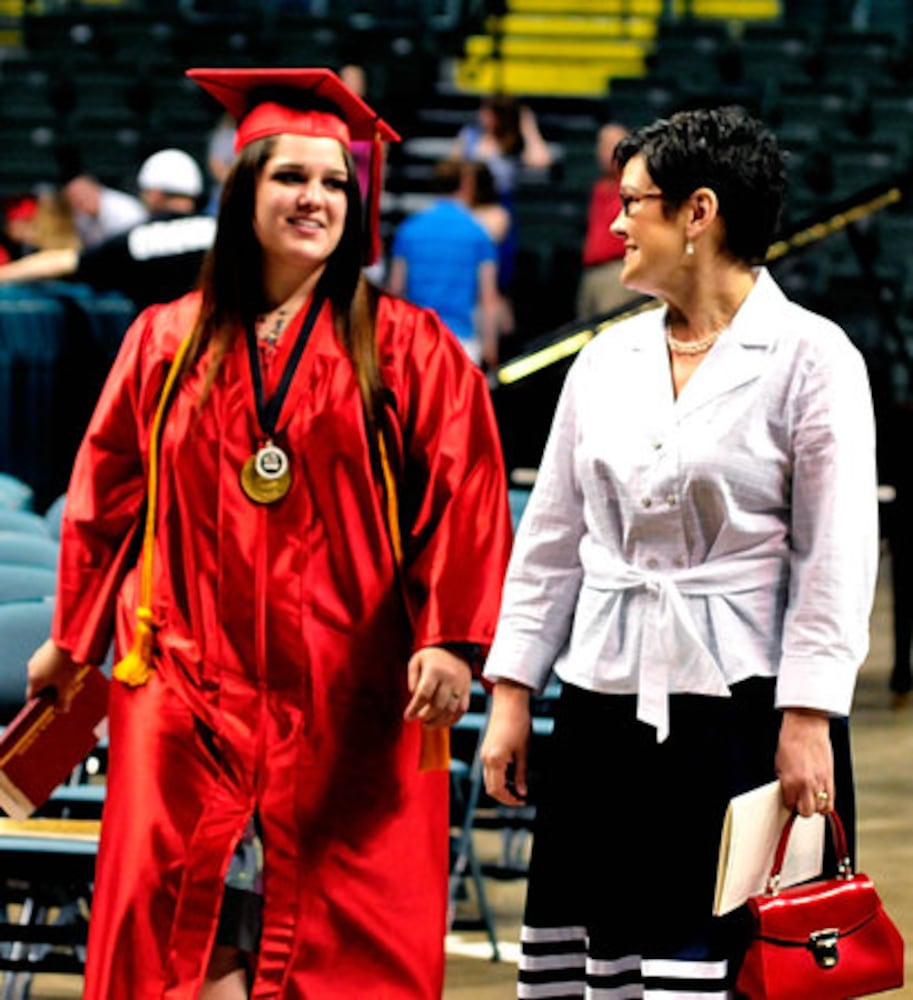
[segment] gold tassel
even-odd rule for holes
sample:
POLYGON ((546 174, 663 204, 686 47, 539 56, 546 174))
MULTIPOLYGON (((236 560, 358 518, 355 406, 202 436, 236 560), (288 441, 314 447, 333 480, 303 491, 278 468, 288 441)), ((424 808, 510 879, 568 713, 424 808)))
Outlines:
POLYGON ((113 668, 113 677, 130 687, 142 686, 148 682, 152 675, 152 657, 154 633, 152 610, 147 607, 138 607, 136 614, 136 623, 133 643, 130 650, 113 668))
POLYGON ((172 390, 180 373, 184 358, 192 342, 192 333, 181 342, 169 369, 154 416, 150 435, 148 480, 147 485, 147 507, 140 561, 140 583, 139 604, 136 611, 134 638, 131 649, 113 668, 112 677, 130 687, 144 686, 151 678, 154 667, 153 662, 154 622, 152 609, 153 597, 153 566, 158 480, 158 455, 161 431, 172 390))
POLYGON ((450 731, 446 728, 433 728, 422 726, 422 734, 419 767, 419 771, 449 771, 450 763, 450 731))

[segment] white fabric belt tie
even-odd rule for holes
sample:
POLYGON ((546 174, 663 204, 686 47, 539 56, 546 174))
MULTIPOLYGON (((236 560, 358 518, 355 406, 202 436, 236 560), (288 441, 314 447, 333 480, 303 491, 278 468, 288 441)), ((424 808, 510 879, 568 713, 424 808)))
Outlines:
POLYGON ((745 592, 774 584, 782 569, 782 560, 768 556, 757 559, 739 559, 708 563, 667 573, 648 571, 623 563, 606 564, 585 572, 586 582, 614 590, 643 590, 655 598, 645 617, 640 662, 636 718, 656 728, 658 742, 666 741, 669 733, 669 681, 672 670, 689 676, 688 693, 728 698, 730 692, 721 666, 703 641, 683 596, 709 596, 745 592), (760 569, 767 562, 771 567, 770 583, 758 583, 760 569))

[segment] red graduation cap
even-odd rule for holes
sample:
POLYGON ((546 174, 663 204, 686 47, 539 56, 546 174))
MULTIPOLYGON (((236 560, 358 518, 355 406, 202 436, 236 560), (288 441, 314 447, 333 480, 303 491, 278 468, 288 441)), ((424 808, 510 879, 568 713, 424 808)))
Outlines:
POLYGON ((237 151, 256 139, 286 133, 335 138, 349 148, 353 140, 372 141, 371 176, 368 197, 367 219, 370 231, 369 252, 371 261, 377 258, 380 249, 379 218, 383 141, 399 141, 399 134, 382 119, 331 70, 324 68, 233 69, 208 68, 188 70, 186 74, 220 103, 237 121, 235 147, 237 151), (339 109, 339 115, 323 110, 301 110, 289 107, 267 96, 262 101, 257 99, 256 91, 276 88, 310 95, 339 109))

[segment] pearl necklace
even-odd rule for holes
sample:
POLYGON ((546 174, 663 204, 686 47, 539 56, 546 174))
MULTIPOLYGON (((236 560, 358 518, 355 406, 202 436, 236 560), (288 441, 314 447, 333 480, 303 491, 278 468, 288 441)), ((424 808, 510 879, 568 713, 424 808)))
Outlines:
POLYGON ((714 331, 704 337, 697 340, 682 341, 674 337, 671 330, 667 329, 666 334, 667 344, 671 352, 684 355, 695 355, 707 352, 716 342, 722 331, 714 331))

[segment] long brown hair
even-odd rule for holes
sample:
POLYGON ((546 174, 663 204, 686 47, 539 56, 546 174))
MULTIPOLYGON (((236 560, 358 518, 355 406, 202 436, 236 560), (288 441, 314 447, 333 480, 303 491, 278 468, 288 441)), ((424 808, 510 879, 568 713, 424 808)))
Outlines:
MULTIPOLYGON (((262 249, 253 228, 257 179, 277 144, 273 136, 253 141, 241 150, 223 185, 215 240, 205 259, 200 278, 202 301, 186 365, 199 358, 211 343, 214 347, 201 398, 204 402, 228 349, 264 308, 263 293, 259 278, 262 273, 262 249)), ((357 172, 351 153, 345 148, 347 209, 341 241, 328 260, 321 282, 333 306, 335 331, 352 362, 370 420, 374 418, 382 403, 382 390, 375 336, 377 293, 365 279, 362 272, 366 235, 357 172)))

